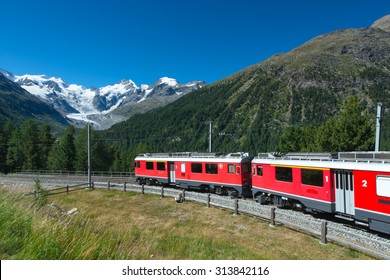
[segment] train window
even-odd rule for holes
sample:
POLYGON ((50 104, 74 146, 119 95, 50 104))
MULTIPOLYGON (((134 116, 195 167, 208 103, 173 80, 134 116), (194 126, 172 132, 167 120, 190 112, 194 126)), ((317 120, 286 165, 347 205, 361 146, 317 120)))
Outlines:
POLYGON ((135 161, 134 165, 135 167, 136 168, 140 168, 140 161, 135 161))
POLYGON ((257 175, 259 176, 263 176, 263 167, 261 166, 257 166, 257 175))
POLYGON ((194 173, 202 173, 202 164, 200 163, 192 163, 191 166, 191 172, 194 173))
POLYGON ((165 169, 165 162, 157 162, 157 170, 164 171, 165 169))
POLYGON ((321 170, 305 169, 301 169, 301 180, 302 184, 320 187, 322 187, 324 186, 323 179, 323 171, 321 170))
POLYGON ((154 170, 154 166, 153 162, 146 162, 146 169, 149 170, 154 170))
POLYGON ((217 164, 206 164, 206 173, 209 174, 218 174, 218 171, 217 164))
POLYGON ((378 196, 389 197, 390 197, 390 177, 386 176, 378 176, 376 179, 376 192, 378 196))
POLYGON ((349 173, 350 186, 350 190, 353 191, 354 184, 353 179, 353 173, 351 173, 353 172, 349 173))
POLYGON ((293 181, 292 174, 292 168, 284 167, 276 167, 276 180, 280 181, 291 182, 293 181))
POLYGON ((235 170, 234 169, 234 165, 232 164, 228 164, 228 173, 234 174, 235 170))

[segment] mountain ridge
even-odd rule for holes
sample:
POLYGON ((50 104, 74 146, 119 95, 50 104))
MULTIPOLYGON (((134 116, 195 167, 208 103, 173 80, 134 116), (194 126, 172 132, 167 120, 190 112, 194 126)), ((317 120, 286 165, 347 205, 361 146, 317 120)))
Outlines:
POLYGON ((132 107, 150 98, 156 98, 165 99, 159 104, 155 104, 150 108, 144 108, 143 110, 153 109, 178 98, 196 89, 203 87, 205 83, 201 81, 195 81, 184 84, 180 84, 177 80, 166 77, 161 78, 151 85, 142 84, 138 86, 131 80, 122 80, 117 83, 98 88, 87 88, 83 86, 74 84, 70 84, 59 78, 42 75, 31 75, 27 74, 19 76, 11 73, 5 70, 0 69, 0 72, 10 80, 18 84, 33 95, 39 98, 49 104, 64 116, 72 120, 72 123, 76 125, 83 125, 84 122, 91 122, 95 124, 97 128, 103 129, 112 124, 129 117, 128 115, 121 114, 122 110, 117 113, 113 112, 119 107, 132 107))
POLYGON ((57 126, 63 126, 68 124, 67 120, 55 110, 40 99, 32 95, 17 84, 11 81, 4 75, 0 72, 0 116, 16 124, 21 124, 25 119, 30 118, 36 119, 41 123, 46 123, 48 122, 53 123, 57 126))

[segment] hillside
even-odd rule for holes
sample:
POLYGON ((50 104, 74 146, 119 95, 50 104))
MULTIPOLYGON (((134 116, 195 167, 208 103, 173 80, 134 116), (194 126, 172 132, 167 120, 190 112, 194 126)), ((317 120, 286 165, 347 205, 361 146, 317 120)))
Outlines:
POLYGON ((388 117, 390 81, 390 24, 389 17, 384 17, 373 24, 371 28, 341 30, 319 36, 285 54, 279 54, 192 93, 160 109, 141 116, 137 115, 126 122, 116 125, 107 132, 125 140, 121 143, 121 147, 133 151, 138 144, 151 151, 184 151, 189 150, 206 151, 208 146, 208 126, 206 122, 210 119, 213 124, 213 149, 220 151, 245 150, 253 153, 274 150, 278 139, 283 129, 290 125, 308 126, 322 124, 331 116, 337 114, 348 96, 357 95, 374 119, 375 106, 377 102, 382 102, 385 108, 382 138, 382 149, 389 149, 390 121, 388 117))
POLYGON ((0 117, 10 121, 16 124, 21 124, 25 119, 34 118, 39 123, 45 123, 49 122, 54 124, 57 126, 63 126, 67 125, 67 120, 60 115, 59 113, 44 102, 33 96, 17 84, 7 79, 4 75, 0 73, 0 117))

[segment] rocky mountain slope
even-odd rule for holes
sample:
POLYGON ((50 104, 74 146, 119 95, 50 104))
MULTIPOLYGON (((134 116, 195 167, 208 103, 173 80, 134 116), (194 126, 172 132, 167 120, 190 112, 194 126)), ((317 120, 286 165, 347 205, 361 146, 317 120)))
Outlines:
POLYGON ((53 108, 38 98, 32 95, 17 84, 11 81, 2 74, 0 72, 0 117, 9 120, 15 124, 19 124, 29 118, 34 118, 39 123, 45 123, 49 122, 61 126, 67 124, 67 120, 53 108))
POLYGON ((102 129, 109 126, 114 123, 129 118, 133 107, 143 109, 138 111, 143 112, 166 104, 194 90, 203 87, 205 82, 195 81, 190 83, 182 84, 171 78, 163 77, 151 85, 145 85, 137 86, 132 80, 123 80, 115 84, 99 88, 86 88, 82 86, 74 84, 69 84, 60 78, 50 77, 43 75, 26 75, 18 76, 4 70, 0 70, 0 72, 4 74, 8 79, 18 84, 28 92, 44 101, 50 105, 64 116, 73 121, 73 124, 79 124, 84 125, 83 122, 92 121, 96 127, 102 129), (151 102, 147 102, 141 106, 139 104, 153 98, 159 100, 159 103, 151 102), (118 107, 122 107, 118 112, 114 112, 118 107))
MULTIPOLYGON (((340 30, 319 36, 285 54, 276 55, 260 63, 251 66, 231 76, 203 88, 172 103, 159 111, 155 111, 145 115, 140 120, 135 118, 115 126, 109 131, 128 140, 120 145, 130 150, 134 148, 134 143, 141 143, 148 146, 149 150, 162 151, 183 151, 190 150, 205 151, 208 146, 208 130, 204 123, 210 119, 213 123, 214 132, 213 145, 215 150, 222 151, 240 150, 253 152, 270 151, 274 150, 279 137, 283 129, 291 125, 305 126, 322 124, 331 116, 337 114, 348 96, 357 95, 374 118, 375 104, 382 101, 384 108, 390 108, 390 19, 387 15, 368 28, 340 30)), ((382 138, 383 148, 390 147, 390 143, 385 143, 390 133, 390 121, 388 117, 388 109, 385 109, 382 138)))

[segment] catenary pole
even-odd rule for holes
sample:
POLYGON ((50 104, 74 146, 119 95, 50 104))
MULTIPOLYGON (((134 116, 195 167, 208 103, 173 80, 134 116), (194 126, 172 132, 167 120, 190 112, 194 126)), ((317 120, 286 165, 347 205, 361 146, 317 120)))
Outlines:
POLYGON ((212 150, 212 122, 210 119, 209 124, 209 151, 211 154, 212 150))
POLYGON ((92 185, 91 178, 91 146, 90 123, 88 123, 88 130, 87 128, 88 138, 87 140, 88 144, 88 186, 91 190, 92 185))
POLYGON ((382 108, 382 103, 377 103, 377 107, 376 124, 376 128, 375 145, 375 152, 379 152, 380 148, 380 132, 381 126, 382 108))

